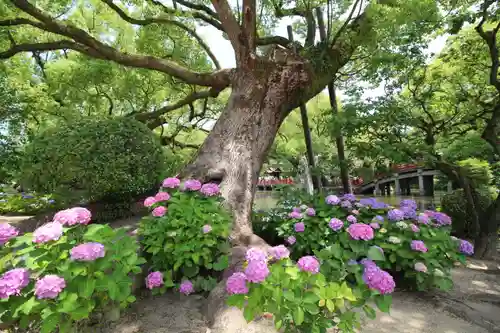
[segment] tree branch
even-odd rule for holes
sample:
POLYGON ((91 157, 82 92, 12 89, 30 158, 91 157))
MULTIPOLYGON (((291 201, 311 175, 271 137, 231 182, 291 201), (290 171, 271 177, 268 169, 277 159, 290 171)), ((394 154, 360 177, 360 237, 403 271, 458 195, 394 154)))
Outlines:
POLYGON ((212 3, 215 9, 222 24, 222 26, 228 37, 234 50, 236 57, 237 63, 241 63, 243 57, 242 52, 242 44, 240 39, 242 35, 241 27, 236 20, 227 0, 212 0, 212 3))
MULTIPOLYGON (((131 67, 150 69, 165 73, 182 80, 187 83, 203 86, 219 87, 221 88, 229 86, 229 71, 223 70, 210 73, 200 73, 192 71, 172 61, 152 57, 125 53, 118 50, 105 44, 93 37, 83 30, 69 24, 65 24, 52 18, 31 4, 26 0, 10 0, 17 8, 39 20, 41 23, 36 22, 34 26, 46 31, 70 38, 76 42, 69 47, 62 47, 73 49, 97 58, 111 60, 120 64, 131 67)), ((25 44, 40 49, 35 44, 25 44)), ((21 52, 18 51, 13 54, 21 52)), ((32 25, 28 22, 25 23, 32 25)))
POLYGON ((267 37, 262 37, 257 39, 256 41, 256 45, 261 46, 270 45, 274 44, 282 46, 286 48, 291 48, 296 43, 293 43, 288 39, 284 37, 280 36, 265 36, 267 37))
POLYGON ((217 69, 222 69, 217 59, 209 47, 204 41, 194 30, 187 26, 183 23, 173 20, 162 18, 158 18, 136 19, 131 17, 124 12, 118 5, 114 4, 113 0, 101 0, 106 4, 114 11, 124 20, 132 24, 137 25, 146 26, 152 24, 170 24, 176 26, 185 31, 192 37, 196 40, 205 51, 212 61, 217 69))
POLYGON ((244 34, 243 39, 244 37, 246 44, 247 49, 248 47, 248 52, 255 53, 256 47, 256 19, 257 14, 256 11, 256 0, 243 0, 243 4, 242 9, 243 15, 242 30, 244 34))

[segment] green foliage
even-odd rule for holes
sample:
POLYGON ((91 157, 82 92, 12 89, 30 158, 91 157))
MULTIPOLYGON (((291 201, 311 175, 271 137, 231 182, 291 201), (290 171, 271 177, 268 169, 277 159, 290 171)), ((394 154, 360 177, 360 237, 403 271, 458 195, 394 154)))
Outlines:
POLYGON ((29 194, 13 192, 0 188, 0 214, 12 213, 21 214, 32 215, 64 206, 64 200, 61 198, 56 198, 51 195, 45 195, 29 194))
POLYGON ((8 241, 1 249, 2 258, 0 270, 4 272, 13 268, 27 268, 30 273, 30 283, 24 287, 19 295, 13 295, 0 301, 1 321, 17 328, 25 329, 29 326, 37 329, 42 333, 49 333, 53 332, 64 333, 74 332, 78 323, 91 317, 93 313, 123 308, 135 301, 132 291, 133 275, 141 272, 140 265, 146 262, 138 255, 139 245, 123 228, 113 229, 107 225, 76 226, 65 228, 63 234, 59 239, 43 243, 33 243, 33 233, 28 233, 8 241), (48 275, 57 275, 65 280, 65 288, 53 299, 40 299, 34 295, 35 281, 48 275), (77 245, 91 242, 98 242, 104 246, 105 256, 92 261, 81 261, 70 258, 70 250, 77 245))
POLYGON ((493 178, 489 163, 486 161, 482 161, 478 159, 474 158, 469 158, 458 162, 458 165, 462 167, 465 172, 465 175, 474 182, 475 187, 488 186, 492 182, 493 178))
MULTIPOLYGON (((472 218, 473 215, 467 201, 463 189, 458 189, 450 193, 445 195, 441 200, 442 211, 449 215, 452 219, 452 232, 460 237, 467 238, 474 238, 479 230, 477 230, 472 218)), ((490 189, 486 187, 481 187, 475 191, 474 195, 476 195, 480 206, 475 208, 480 217, 494 200, 494 195, 490 189)))
POLYGON ((87 119, 48 130, 37 136, 37 138, 27 146, 22 166, 22 178, 29 188, 46 193, 72 194, 77 193, 87 199, 95 200, 127 196, 131 197, 151 189, 157 182, 164 163, 164 156, 160 145, 153 137, 149 129, 143 124, 129 118, 117 118, 100 120, 87 119))
MULTIPOLYGON (((152 270, 161 272, 175 282, 180 282, 184 279, 192 281, 196 289, 209 291, 214 287, 220 274, 229 265, 229 252, 230 246, 228 240, 231 217, 221 205, 221 198, 217 196, 206 196, 200 193, 167 188, 161 190, 169 192, 171 198, 167 201, 156 201, 152 207, 154 216, 144 217, 140 223, 139 232, 144 253, 152 270), (155 217, 155 210, 159 207, 168 207, 167 213, 163 216, 155 217), (204 232, 204 226, 210 226, 210 231, 204 232)), ((164 285, 160 292, 174 285, 169 282, 164 285)))

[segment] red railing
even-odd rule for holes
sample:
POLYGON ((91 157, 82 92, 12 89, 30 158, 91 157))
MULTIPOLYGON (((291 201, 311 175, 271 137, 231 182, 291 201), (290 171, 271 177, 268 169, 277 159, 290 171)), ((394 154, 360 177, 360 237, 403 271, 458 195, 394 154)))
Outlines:
POLYGON ((283 179, 273 179, 267 180, 263 179, 259 179, 258 184, 258 186, 264 186, 283 185, 289 185, 294 184, 293 179, 291 178, 285 178, 283 179))

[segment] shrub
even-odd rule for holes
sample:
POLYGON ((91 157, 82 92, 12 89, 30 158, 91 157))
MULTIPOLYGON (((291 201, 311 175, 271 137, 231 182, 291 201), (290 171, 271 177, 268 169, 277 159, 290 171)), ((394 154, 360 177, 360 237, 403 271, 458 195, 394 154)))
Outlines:
POLYGON ((19 214, 32 215, 36 214, 59 207, 64 204, 60 198, 57 198, 52 195, 39 195, 35 193, 15 193, 3 192, 4 190, 0 189, 0 214, 14 213, 19 214))
POLYGON ((474 158, 470 158, 468 159, 462 160, 458 162, 458 165, 462 167, 465 171, 466 175, 474 182, 475 187, 486 186, 490 185, 493 179, 493 174, 492 174, 490 166, 488 162, 474 158))
MULTIPOLYGON (((442 211, 447 214, 452 218, 452 232, 461 237, 474 238, 478 231, 472 219, 472 213, 467 203, 463 189, 458 189, 450 193, 445 195, 441 200, 442 211)), ((492 202, 493 200, 492 194, 488 188, 482 187, 476 191, 477 198, 479 199, 479 209, 478 213, 480 217, 486 210, 492 202)))
POLYGON ((155 197, 148 197, 143 203, 151 209, 151 215, 142 219, 140 223, 139 232, 141 243, 152 272, 159 274, 165 279, 160 289, 155 288, 155 292, 163 292, 166 288, 174 286, 173 282, 194 283, 193 289, 210 290, 215 286, 220 271, 224 270, 228 265, 229 241, 228 243, 230 217, 221 205, 218 186, 214 184, 202 184, 196 180, 188 180, 183 184, 176 178, 166 178, 163 183, 163 187, 155 197))
POLYGON ((57 332, 73 332, 76 322, 86 319, 94 312, 125 307, 136 299, 131 294, 132 278, 131 274, 140 272, 143 259, 138 257, 138 245, 133 238, 127 235, 125 229, 113 229, 107 225, 85 225, 90 222, 91 216, 88 210, 78 207, 56 213, 53 221, 42 226, 33 232, 18 236, 18 231, 7 224, 0 224, 0 238, 2 259, 0 269, 3 273, 0 279, 0 319, 22 329, 30 328, 44 333, 57 332))
POLYGON ((60 193, 65 195, 78 193, 90 201, 120 197, 126 195, 130 197, 144 192, 154 187, 158 180, 164 161, 164 156, 161 146, 154 138, 150 130, 143 124, 129 118, 115 118, 102 120, 86 119, 51 129, 41 134, 27 145, 21 169, 22 177, 28 188, 45 193, 60 193))

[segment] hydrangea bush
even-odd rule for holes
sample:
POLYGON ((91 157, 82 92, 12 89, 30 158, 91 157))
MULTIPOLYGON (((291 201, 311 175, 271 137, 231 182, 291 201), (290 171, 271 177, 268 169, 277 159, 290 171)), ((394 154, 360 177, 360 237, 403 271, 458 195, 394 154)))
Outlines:
MULTIPOLYGON (((296 263, 290 259, 290 250, 283 245, 270 248, 269 254, 255 248, 250 248, 247 252, 243 271, 234 273, 227 279, 226 288, 229 295, 228 304, 242 308, 246 321, 251 321, 267 313, 272 314, 276 328, 289 332, 326 333, 328 328, 334 327, 344 332, 355 332, 360 326, 359 311, 354 310, 361 307, 370 318, 374 318, 375 312, 372 306, 373 302, 381 311, 388 312, 392 300, 390 293, 394 290, 395 284, 390 274, 378 267, 373 260, 366 258, 359 264, 343 263, 332 248, 323 249, 317 256, 304 256, 299 258, 296 263)), ((374 259, 378 259, 377 254, 374 259)))
POLYGON ((92 213, 84 208, 76 207, 58 212, 54 217, 53 221, 41 226, 33 232, 22 235, 12 226, 6 223, 0 224, 0 241, 1 251, 0 272, 0 321, 22 329, 29 328, 43 333, 58 332, 72 332, 76 322, 86 319, 95 311, 114 309, 125 306, 136 300, 132 294, 133 274, 142 272, 140 267, 145 261, 137 255, 139 245, 123 228, 113 229, 107 225, 89 225, 92 213))
POLYGON ((11 213, 24 214, 37 214, 52 209, 56 209, 63 204, 60 199, 56 200, 53 195, 40 195, 33 193, 18 193, 0 188, 0 214, 7 214, 11 213))
MULTIPOLYGON (((349 262, 356 263, 369 255, 379 257, 379 266, 394 275, 398 281, 404 281, 407 286, 421 290, 437 287, 445 290, 451 288, 452 284, 450 273, 451 269, 456 262, 464 262, 465 256, 473 254, 473 246, 465 240, 460 240, 450 236, 451 218, 444 213, 432 211, 418 212, 416 203, 412 200, 403 200, 398 208, 391 207, 372 198, 358 200, 351 194, 340 197, 333 195, 316 197, 304 202, 296 202, 294 207, 279 206, 272 214, 276 237, 285 241, 291 247, 291 256, 294 260, 307 255, 316 255, 326 248, 334 249, 336 258, 341 261, 333 261, 326 264, 341 267, 349 262)), ((262 221, 266 218, 261 216, 262 221)))
POLYGON ((162 187, 156 195, 145 199, 144 205, 151 210, 151 215, 142 219, 140 224, 139 233, 141 241, 151 272, 148 276, 146 284, 154 293, 163 292, 170 287, 177 286, 181 293, 190 294, 196 289, 203 291, 211 290, 216 284, 219 272, 223 271, 228 265, 229 244, 228 239, 231 218, 222 206, 219 188, 217 184, 202 184, 198 180, 188 179, 182 184, 178 178, 168 178, 163 181, 162 187))

